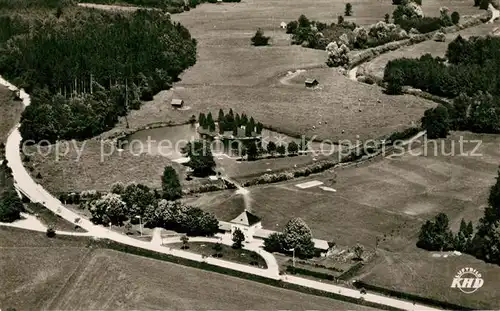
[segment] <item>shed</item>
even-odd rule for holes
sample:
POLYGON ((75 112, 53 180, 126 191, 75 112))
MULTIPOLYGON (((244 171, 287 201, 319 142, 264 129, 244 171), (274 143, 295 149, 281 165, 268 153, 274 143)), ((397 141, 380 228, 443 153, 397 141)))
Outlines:
POLYGON ((318 79, 311 78, 309 78, 305 80, 305 86, 308 87, 314 87, 318 85, 320 83, 316 80, 318 79))
POLYGON ((171 104, 172 107, 175 108, 182 108, 184 103, 184 101, 180 99, 172 99, 171 104))
POLYGON ((285 29, 287 28, 287 22, 286 24, 283 20, 280 24, 280 28, 285 29))

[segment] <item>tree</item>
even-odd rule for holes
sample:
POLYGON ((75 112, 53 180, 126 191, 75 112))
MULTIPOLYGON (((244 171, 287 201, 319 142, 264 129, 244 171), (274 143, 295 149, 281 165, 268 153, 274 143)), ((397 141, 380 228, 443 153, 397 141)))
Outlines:
POLYGON ((222 256, 222 251, 223 249, 221 244, 220 243, 216 243, 213 247, 213 248, 215 252, 214 257, 222 257, 223 255, 222 256))
POLYGON ((298 144, 294 141, 291 141, 288 145, 288 152, 293 155, 297 154, 299 149, 299 148, 298 144))
POLYGON ((358 243, 354 248, 353 250, 356 257, 354 258, 357 260, 362 260, 362 256, 364 252, 364 247, 360 244, 358 243))
POLYGON ((205 128, 206 121, 206 117, 204 113, 200 113, 198 118, 198 122, 200 126, 200 127, 205 128))
POLYGON ((497 176, 495 184, 491 187, 488 199, 488 205, 484 212, 484 222, 488 223, 492 223, 496 221, 500 221, 500 167, 499 167, 497 176))
POLYGON ((256 125, 256 133, 260 135, 261 133, 262 135, 262 129, 263 131, 264 125, 260 122, 259 121, 256 125))
POLYGON ((454 249, 458 251, 464 252, 468 252, 470 250, 473 236, 473 233, 472 222, 466 223, 464 219, 461 220, 460 228, 454 239, 454 249), (472 231, 468 230, 472 229, 472 231))
POLYGON ((340 15, 337 17, 337 23, 338 25, 342 25, 344 22, 344 17, 340 15))
POLYGON ((387 83, 387 93, 393 95, 399 95, 403 93, 404 79, 404 72, 400 69, 396 69, 391 71, 387 71, 389 75, 384 75, 384 79, 387 83))
POLYGON ((481 0, 474 0, 474 7, 478 7, 480 4, 481 0))
POLYGON ((242 231, 238 228, 236 228, 233 233, 232 238, 233 244, 233 248, 237 249, 241 249, 242 248, 242 244, 245 240, 245 237, 242 231))
POLYGON ((314 244, 312 241, 312 233, 310 229, 304 221, 300 218, 293 218, 286 224, 283 230, 282 235, 282 245, 285 250, 294 249, 297 256, 300 257, 306 258, 314 256, 315 249, 314 248, 314 244))
POLYGON ((296 21, 292 21, 288 23, 286 27, 286 33, 289 34, 293 34, 296 30, 298 27, 298 22, 296 21))
POLYGON ((277 152, 280 156, 284 156, 286 153, 286 147, 284 145, 280 144, 277 148, 276 150, 277 152))
POLYGON ((217 121, 220 122, 223 120, 224 120, 224 113, 222 108, 219 109, 218 117, 217 121))
POLYGON ((390 23, 390 16, 387 12, 384 17, 385 24, 386 23, 390 23))
POLYGON ((264 46, 268 45, 268 44, 270 37, 268 37, 264 36, 264 34, 263 30, 259 28, 251 39, 252 44, 255 46, 264 46))
POLYGON ((52 238, 56 236, 56 232, 54 228, 50 226, 50 227, 47 228, 46 232, 46 236, 50 238, 52 238))
POLYGON ((274 156, 275 153, 277 148, 276 144, 272 141, 271 141, 267 144, 266 148, 268 153, 272 156, 274 156))
POLYGON ((303 14, 298 18, 298 28, 309 28, 311 25, 311 23, 309 19, 303 14))
POLYGON ((116 225, 121 225, 126 218, 127 214, 126 203, 122 200, 121 196, 113 193, 109 193, 104 196, 90 203, 89 210, 92 216, 91 220, 95 223, 102 224, 106 224, 109 222, 116 225))
POLYGON ((163 198, 170 200, 175 200, 181 198, 182 194, 182 188, 176 170, 171 166, 165 166, 162 180, 163 192, 163 198))
POLYGON ((435 218, 433 222, 429 220, 422 225, 417 243, 417 246, 424 249, 432 251, 441 251, 450 250, 453 245, 453 235, 449 227, 449 221, 447 215, 443 213, 439 213, 435 218))
POLYGON ((253 161, 257 159, 259 155, 259 150, 255 141, 252 141, 248 143, 247 150, 247 157, 249 161, 253 161))
POLYGON ((264 249, 269 252, 281 252, 283 251, 282 240, 282 234, 277 232, 272 232, 268 237, 264 239, 264 249))
POLYGON ((191 124, 195 124, 196 122, 196 116, 194 115, 192 115, 189 120, 190 125, 191 124))
POLYGON ((479 8, 483 10, 487 10, 489 6, 490 2, 490 0, 481 0, 479 6, 479 8))
POLYGON ((209 112, 206 117, 206 121, 209 126, 214 123, 213 117, 211 113, 212 112, 209 112))
POLYGON ((427 137, 431 139, 440 138, 446 138, 449 132, 450 128, 450 121, 448 111, 446 107, 440 104, 438 107, 431 109, 426 110, 423 117, 421 121, 423 127, 427 132, 427 137))
POLYGON ((351 16, 352 14, 352 7, 351 3, 347 3, 345 6, 345 16, 351 16))
POLYGON ((187 165, 193 169, 193 173, 195 176, 204 177, 212 174, 216 164, 211 151, 210 146, 208 142, 204 140, 196 140, 190 142, 184 147, 182 151, 185 155, 189 157, 190 159, 187 165))
POLYGON ((188 244, 189 238, 187 235, 182 235, 184 236, 181 236, 180 240, 181 240, 183 244, 181 248, 183 249, 187 249, 189 248, 188 244))
POLYGON ((135 219, 135 216, 143 216, 148 206, 155 206, 157 201, 154 192, 148 187, 142 184, 129 184, 125 189, 122 195, 121 194, 121 199, 125 202, 126 206, 126 214, 130 219, 135 219))
POLYGON ((460 19, 460 14, 458 12, 454 11, 455 12, 452 12, 451 16, 451 20, 453 24, 457 25, 459 23, 460 19))
POLYGON ((2 193, 0 193, 0 222, 12 222, 21 218, 20 214, 24 209, 23 203, 16 192, 13 187, 10 187, 2 193))
POLYGON ((123 194, 125 190, 125 187, 123 183, 121 182, 117 182, 113 184, 111 188, 111 192, 119 195, 123 194))

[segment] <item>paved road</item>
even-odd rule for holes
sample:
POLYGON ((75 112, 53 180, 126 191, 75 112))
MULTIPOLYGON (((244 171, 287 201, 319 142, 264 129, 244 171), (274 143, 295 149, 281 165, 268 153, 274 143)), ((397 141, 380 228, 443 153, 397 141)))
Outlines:
MULTIPOLYGON (((8 138, 6 145, 6 157, 12 170, 15 181, 15 187, 25 195, 32 201, 41 203, 48 209, 70 222, 74 223, 76 218, 80 218, 78 225, 87 231, 89 235, 101 238, 106 238, 124 244, 166 254, 223 267, 268 278, 314 288, 329 292, 337 293, 349 297, 359 298, 361 295, 358 291, 330 284, 314 281, 293 276, 280 276, 273 265, 267 269, 262 269, 214 258, 204 258, 200 255, 180 250, 172 249, 161 246, 151 242, 141 241, 96 225, 65 207, 59 200, 54 197, 32 179, 25 168, 21 160, 20 147, 22 139, 19 130, 19 124, 13 130, 8 138)), ((370 301, 389 306, 407 310, 439 310, 420 305, 413 304, 413 303, 375 294, 368 294, 363 295, 364 299, 370 301)), ((28 95, 22 91, 21 96, 26 107, 31 103, 28 95)), ((0 83, 5 85, 11 88, 13 85, 0 78, 0 83)), ((264 254, 266 261, 271 259, 264 254)), ((258 252, 263 255, 263 251, 258 252)))

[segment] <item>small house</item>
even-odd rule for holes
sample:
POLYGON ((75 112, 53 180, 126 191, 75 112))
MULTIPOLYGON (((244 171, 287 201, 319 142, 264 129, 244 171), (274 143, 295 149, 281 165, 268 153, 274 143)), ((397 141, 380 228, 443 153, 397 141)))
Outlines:
POLYGON ((316 79, 310 78, 309 78, 305 80, 305 86, 308 87, 314 87, 318 85, 319 83, 316 79))
POLYGON ((180 99, 172 99, 171 104, 172 107, 176 109, 182 108, 184 103, 184 101, 180 99))
POLYGON ((283 22, 281 22, 280 27, 282 29, 286 29, 287 27, 287 22, 286 24, 283 20, 283 22))
POLYGON ((262 227, 261 223, 261 219, 257 216, 251 213, 247 209, 237 216, 237 217, 230 221, 230 229, 232 235, 236 229, 240 229, 243 233, 245 237, 245 241, 249 242, 253 239, 255 231, 261 229, 262 227))

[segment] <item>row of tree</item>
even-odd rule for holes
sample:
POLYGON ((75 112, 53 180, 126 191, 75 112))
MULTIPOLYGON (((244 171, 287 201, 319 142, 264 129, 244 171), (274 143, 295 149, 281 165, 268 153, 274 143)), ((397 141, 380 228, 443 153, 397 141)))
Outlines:
POLYGON ((500 79, 499 75, 500 61, 497 50, 500 45, 500 38, 491 37, 466 40, 459 36, 449 44, 446 55, 449 63, 445 63, 446 59, 440 58, 433 58, 429 53, 417 59, 402 58, 390 61, 385 69, 384 80, 388 85, 388 90, 393 93, 400 93, 402 86, 407 85, 417 88, 435 95, 451 98, 457 97, 461 92, 471 96, 478 91, 487 92, 495 96, 500 94, 500 79))
POLYGON ((138 109, 141 100, 150 100, 154 94, 160 90, 169 88, 183 70, 196 62, 196 42, 182 25, 172 22, 168 16, 158 11, 139 10, 133 13, 122 13, 72 8, 58 17, 44 11, 28 16, 8 11, 0 11, 0 72, 17 86, 25 88, 34 98, 23 114, 22 122, 27 124, 20 129, 24 139, 49 140, 91 137, 112 127, 120 116, 125 115, 129 109, 138 109))
MULTIPOLYGON (((398 25, 406 31, 410 31, 412 28, 422 33, 432 32, 441 28, 453 25, 453 21, 449 15, 447 9, 440 9, 440 17, 424 17, 422 9, 420 8, 420 4, 415 1, 409 0, 403 0, 396 8, 393 12, 393 17, 394 23, 398 25)), ((459 19, 459 15, 457 16, 458 13, 453 16, 459 19)))
POLYGON ((234 114, 233 110, 231 108, 228 113, 224 115, 224 111, 220 108, 217 120, 215 121, 210 111, 206 116, 203 112, 199 114, 198 120, 200 127, 211 132, 215 132, 216 128, 216 123, 217 121, 219 134, 222 134, 227 131, 231 131, 234 136, 238 136, 238 129, 243 128, 245 129, 245 137, 252 137, 261 134, 264 126, 261 122, 256 122, 253 117, 248 118, 246 114, 242 113, 241 117, 238 113, 234 114))
POLYGON ((491 188, 488 200, 488 205, 485 210, 483 216, 479 221, 476 227, 475 234, 472 222, 467 223, 462 219, 459 231, 454 235, 449 227, 448 217, 442 213, 438 214, 433 221, 428 221, 422 226, 417 244, 417 246, 428 250, 438 251, 447 250, 456 250, 468 253, 487 262, 494 263, 500 265, 500 169, 496 182, 491 188))

